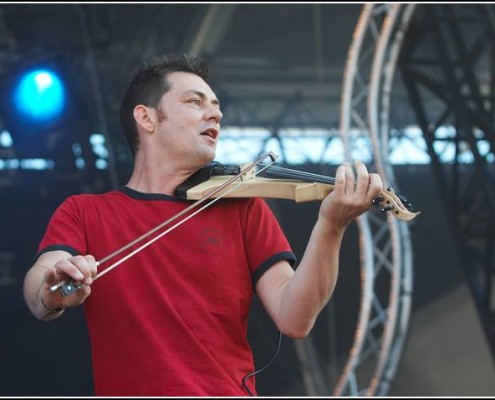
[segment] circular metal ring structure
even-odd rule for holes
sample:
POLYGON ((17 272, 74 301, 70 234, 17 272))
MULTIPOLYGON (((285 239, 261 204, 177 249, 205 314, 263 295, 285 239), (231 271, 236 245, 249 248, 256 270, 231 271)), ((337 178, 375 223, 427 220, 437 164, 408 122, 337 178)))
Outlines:
MULTIPOLYGON (((360 308, 353 345, 333 391, 334 396, 386 396, 396 371, 407 333, 411 307, 412 279, 412 252, 408 225, 389 214, 376 214, 370 211, 357 219, 359 235, 361 271, 361 297, 360 308)), ((415 4, 368 4, 364 6, 354 33, 346 65, 341 103, 340 133, 344 144, 347 161, 353 162, 352 153, 356 138, 365 136, 369 138, 373 154, 373 166, 381 176, 386 187, 397 188, 392 168, 388 160, 388 122, 391 91, 397 58, 404 34, 414 11, 415 4)))

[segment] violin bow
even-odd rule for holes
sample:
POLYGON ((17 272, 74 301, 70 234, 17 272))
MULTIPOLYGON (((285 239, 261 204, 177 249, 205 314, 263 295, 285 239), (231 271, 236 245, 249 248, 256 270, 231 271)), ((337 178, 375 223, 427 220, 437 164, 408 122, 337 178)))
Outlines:
MULTIPOLYGON (((130 258, 176 228, 223 197, 266 197, 290 199, 300 202, 314 200, 320 200, 327 196, 333 188, 335 178, 279 167, 271 167, 279 157, 272 152, 268 152, 247 166, 231 168, 216 163, 222 167, 205 168, 201 170, 198 178, 191 179, 189 184, 181 189, 179 197, 185 200, 197 200, 188 207, 107 256, 96 262, 97 267, 106 262, 195 209, 196 210, 105 269, 95 276, 94 281, 130 258), (263 172, 268 178, 255 178, 263 172), (269 164, 262 164, 267 158, 271 158, 269 164), (261 167, 258 171, 255 167, 261 167), (272 179, 274 177, 283 179, 272 179)), ((412 212, 412 204, 408 202, 404 196, 397 195, 391 187, 382 191, 373 200, 373 205, 382 205, 381 212, 391 211, 395 217, 404 220, 411 220, 417 217, 421 212, 412 212)), ((60 289, 63 295, 67 295, 82 286, 71 281, 67 282, 63 281, 49 288, 52 293, 60 289)))
MULTIPOLYGON (((107 273, 179 226, 220 199, 226 196, 237 188, 236 181, 246 179, 247 173, 252 177, 275 163, 278 157, 272 152, 268 152, 244 168, 217 187, 207 195, 196 201, 186 208, 129 243, 123 246, 107 256, 97 261, 96 264, 98 266, 120 254, 134 245, 147 238, 154 233, 162 229, 194 209, 198 209, 187 216, 131 252, 99 273, 94 276, 93 281, 99 278, 107 273), (271 161, 267 164, 261 164, 269 157, 271 161), (255 171, 255 167, 262 165, 262 167, 259 171, 255 171), (197 208, 206 202, 201 208, 197 208)), ((62 281, 50 287, 48 291, 53 292, 60 290, 63 296, 65 296, 80 288, 83 284, 78 284, 71 280, 68 282, 62 281)))

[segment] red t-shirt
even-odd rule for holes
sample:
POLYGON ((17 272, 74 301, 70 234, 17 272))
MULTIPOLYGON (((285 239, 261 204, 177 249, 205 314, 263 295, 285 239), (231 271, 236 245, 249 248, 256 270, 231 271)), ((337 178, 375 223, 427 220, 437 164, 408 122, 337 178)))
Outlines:
MULTIPOLYGON (((95 394, 99 396, 243 396, 247 394, 241 383, 244 376, 253 371, 253 357, 247 338, 247 322, 255 284, 261 275, 276 262, 285 259, 294 265, 295 257, 278 223, 263 199, 222 199, 198 214, 95 281, 92 286, 92 292, 84 304, 92 350, 95 394)), ((98 195, 80 195, 68 197, 53 215, 38 249, 38 254, 52 250, 64 250, 74 254, 90 254, 100 260, 176 214, 191 204, 166 195, 141 193, 125 187, 120 190, 98 195)), ((100 272, 142 244, 142 242, 98 267, 100 272)), ((247 380, 251 391, 255 394, 254 379, 247 380)))

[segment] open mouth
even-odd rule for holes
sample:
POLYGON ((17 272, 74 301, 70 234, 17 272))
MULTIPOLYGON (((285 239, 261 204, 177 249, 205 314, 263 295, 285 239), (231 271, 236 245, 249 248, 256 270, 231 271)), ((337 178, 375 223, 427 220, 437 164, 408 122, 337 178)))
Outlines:
POLYGON ((199 135, 206 136, 207 136, 213 139, 213 140, 217 140, 216 139, 218 135, 218 131, 217 130, 213 128, 210 128, 206 130, 200 133, 202 134, 199 135))

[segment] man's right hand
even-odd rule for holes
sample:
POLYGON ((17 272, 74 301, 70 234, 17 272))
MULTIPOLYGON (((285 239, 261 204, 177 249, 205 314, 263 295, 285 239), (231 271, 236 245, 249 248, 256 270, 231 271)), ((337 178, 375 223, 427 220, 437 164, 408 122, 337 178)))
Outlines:
POLYGON ((48 267, 44 275, 42 284, 40 290, 40 298, 45 305, 50 308, 65 308, 78 306, 84 302, 91 292, 90 284, 92 284, 94 277, 97 273, 97 265, 94 257, 90 255, 82 256, 79 255, 57 261, 52 267, 48 267), (75 285, 80 288, 69 295, 63 296, 60 290, 52 292, 48 289, 63 281, 73 281, 75 285))
POLYGON ((68 307, 74 307, 83 303, 91 293, 91 285, 97 273, 97 264, 95 259, 92 255, 80 256, 82 255, 74 256, 64 251, 57 250, 44 253, 38 258, 36 262, 30 269, 26 275, 24 282, 24 296, 27 304, 33 315, 40 319, 48 320, 56 318, 62 314, 61 311, 68 307), (60 290, 50 291, 50 288, 62 282, 71 282, 80 287, 71 294, 63 296, 60 290))

